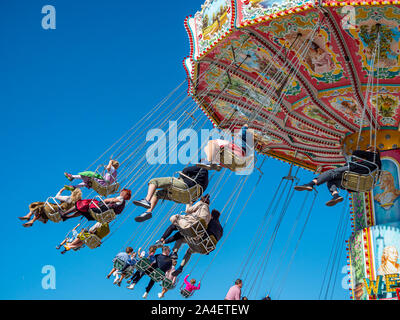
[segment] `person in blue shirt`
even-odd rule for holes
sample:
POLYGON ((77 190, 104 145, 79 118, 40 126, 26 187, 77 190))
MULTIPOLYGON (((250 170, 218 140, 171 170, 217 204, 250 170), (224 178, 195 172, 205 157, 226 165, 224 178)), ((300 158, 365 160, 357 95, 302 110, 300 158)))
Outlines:
MULTIPOLYGON (((127 247, 125 251, 126 252, 122 252, 118 253, 112 261, 113 263, 114 264, 117 259, 126 264, 134 250, 130 247, 127 247)), ((114 267, 113 267, 109 274, 107 275, 107 279, 109 279, 114 272, 118 270, 114 267)))
MULTIPOLYGON (((137 270, 130 280, 128 281, 132 283, 128 286, 127 287, 128 289, 133 290, 137 282, 139 282, 141 278, 145 275, 145 273, 139 270, 137 270)), ((146 258, 152 263, 155 261, 155 254, 157 247, 155 246, 151 246, 150 245, 148 254, 143 257, 146 258)), ((142 255, 139 248, 138 254, 140 258, 141 254, 142 255)))

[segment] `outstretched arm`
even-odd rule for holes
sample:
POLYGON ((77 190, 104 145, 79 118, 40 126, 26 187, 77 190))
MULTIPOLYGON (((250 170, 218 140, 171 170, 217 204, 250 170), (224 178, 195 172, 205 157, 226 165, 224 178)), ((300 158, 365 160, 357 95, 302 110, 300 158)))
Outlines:
POLYGON ((191 284, 187 281, 188 276, 189 278, 189 273, 184 279, 184 283, 187 285, 191 284))

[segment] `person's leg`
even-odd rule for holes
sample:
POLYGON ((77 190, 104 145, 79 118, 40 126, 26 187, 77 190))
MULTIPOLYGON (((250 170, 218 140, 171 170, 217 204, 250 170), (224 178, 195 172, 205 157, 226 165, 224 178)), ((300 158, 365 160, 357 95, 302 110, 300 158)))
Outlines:
POLYGON ((18 218, 21 220, 29 220, 32 216, 34 213, 31 211, 29 211, 27 215, 20 217, 18 218))
POLYGON ((333 169, 326 171, 322 173, 317 177, 315 178, 310 182, 304 185, 296 186, 295 185, 295 190, 300 191, 301 191, 305 190, 310 191, 312 190, 314 186, 318 186, 322 184, 326 183, 331 180, 334 180, 341 176, 345 171, 349 170, 349 166, 344 166, 342 167, 333 169))
POLYGON ((178 232, 176 233, 170 237, 166 239, 165 239, 164 243, 167 244, 174 242, 175 242, 184 238, 180 232, 178 232))
POLYGON ((155 281, 153 279, 151 279, 148 284, 145 290, 148 294, 154 285, 155 283, 155 281))
POLYGON ((181 273, 182 273, 184 267, 189 261, 193 252, 192 251, 190 248, 188 248, 183 259, 182 260, 180 265, 172 274, 173 276, 177 276, 181 273))
POLYGON ((112 269, 108 275, 107 274, 107 278, 108 280, 115 271, 116 271, 116 268, 112 268, 112 269))
POLYGON ((327 202, 326 203, 327 206, 333 206, 342 201, 343 201, 343 197, 340 196, 338 191, 337 189, 340 184, 341 181, 339 179, 335 179, 327 182, 327 186, 332 196, 332 199, 327 202))
POLYGON ((33 219, 23 224, 24 227, 29 227, 33 226, 34 222, 39 218, 36 216, 34 216, 33 219))
POLYGON ((192 254, 192 250, 189 248, 188 248, 185 254, 183 259, 182 260, 180 265, 182 268, 188 263, 190 259, 192 254))
POLYGON ((78 238, 74 240, 69 244, 68 244, 64 246, 70 250, 73 249, 76 249, 82 246, 83 244, 83 242, 78 238))
POLYGON ((161 242, 165 243, 165 241, 173 232, 177 230, 177 227, 175 225, 171 224, 165 231, 161 237, 161 239, 160 237, 161 242))

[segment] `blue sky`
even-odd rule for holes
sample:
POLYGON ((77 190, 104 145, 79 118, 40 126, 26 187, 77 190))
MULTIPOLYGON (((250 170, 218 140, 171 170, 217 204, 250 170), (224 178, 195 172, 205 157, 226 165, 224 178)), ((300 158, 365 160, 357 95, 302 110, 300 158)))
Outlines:
MULTIPOLYGON (((41 201, 56 193, 65 182, 63 171, 77 172, 83 170, 184 79, 186 74, 182 66, 182 59, 189 54, 189 43, 183 24, 184 18, 198 10, 203 1, 194 0, 158 1, 90 0, 50 1, 25 0, 17 1, 5 0, 0 3, 0 104, 2 110, 2 125, 0 129, 3 144, 2 163, 3 241, 0 252, 3 256, 0 299, 140 299, 148 280, 143 279, 134 291, 116 287, 105 276, 111 267, 111 260, 131 236, 137 226, 132 215, 101 248, 92 251, 87 248, 63 256, 54 248, 76 221, 44 225, 40 223, 29 229, 22 228, 17 217, 26 214, 30 202, 41 201), (57 30, 41 29, 42 7, 48 3, 56 7, 57 30), (40 284, 44 275, 40 272, 46 264, 56 268, 56 290, 44 290, 40 284)), ((210 267, 204 278, 201 289, 195 296, 199 299, 223 299, 228 289, 237 277, 237 271, 246 255, 247 249, 281 177, 287 174, 288 165, 273 159, 267 159, 264 166, 264 175, 254 195, 221 251, 210 266, 212 255, 200 259, 192 276, 198 279, 210 267)), ((329 209, 323 205, 330 197, 325 189, 321 189, 280 299, 317 299, 343 205, 329 209)), ((296 194, 279 232, 259 294, 260 299, 271 282, 270 277, 275 266, 279 265, 279 253, 283 248, 304 194, 296 194)), ((348 290, 342 288, 341 282, 346 275, 340 272, 346 263, 344 250, 339 263, 340 268, 333 297, 337 299, 349 299, 348 290)), ((233 214, 232 223, 259 176, 255 172, 248 180, 233 214)), ((222 208, 232 192, 238 178, 234 177, 212 205, 217 208, 222 208)), ((309 172, 300 169, 300 176, 306 181, 312 176, 309 172)), ((155 286, 148 298, 155 299, 160 287, 155 286)), ((167 294, 169 299, 180 299, 176 290, 167 294)), ((140 241, 133 241, 131 245, 138 246, 140 241)))

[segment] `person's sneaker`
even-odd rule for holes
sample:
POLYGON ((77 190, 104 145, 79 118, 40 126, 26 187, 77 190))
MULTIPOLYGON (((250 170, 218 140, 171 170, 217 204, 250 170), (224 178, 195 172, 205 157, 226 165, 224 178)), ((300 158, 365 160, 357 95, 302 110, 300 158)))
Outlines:
POLYGON ((130 284, 128 287, 127 285, 127 289, 133 290, 135 286, 135 283, 130 284))
POLYGON ((341 202, 345 199, 338 194, 335 194, 332 199, 327 202, 326 203, 327 206, 333 206, 340 202, 341 202))
POLYGON ((313 189, 313 184, 311 183, 307 183, 309 184, 302 185, 298 185, 293 188, 297 191, 312 191, 313 189))
POLYGON ((75 189, 75 187, 67 185, 65 185, 64 188, 69 191, 74 191, 75 189))
POLYGON ((148 295, 148 294, 149 293, 145 292, 142 297, 144 299, 146 299, 148 295))
POLYGON ((66 178, 70 181, 73 181, 74 179, 71 174, 65 172, 64 174, 66 178))
POLYGON ((161 240, 157 240, 154 245, 156 248, 162 248, 164 244, 163 243, 161 240))
POLYGON ((152 213, 150 212, 146 212, 134 218, 135 221, 138 222, 143 222, 152 218, 152 213))
POLYGON ((211 164, 211 170, 215 170, 219 172, 222 168, 222 166, 218 164, 211 164))
POLYGON ((178 259, 178 255, 177 252, 173 252, 170 256, 171 259, 176 260, 178 259))
POLYGON ((198 163, 197 162, 196 166, 202 168, 209 170, 213 170, 212 167, 214 165, 207 160, 204 159, 202 160, 198 163))
POLYGON ((163 297, 162 293, 158 293, 159 300, 160 299, 164 298, 163 297))
POLYGON ((181 266, 179 268, 175 270, 172 274, 172 276, 176 277, 177 276, 181 273, 182 273, 183 269, 181 266))
POLYGON ((145 199, 141 199, 143 200, 134 200, 133 202, 136 206, 140 206, 145 208, 148 209, 151 207, 151 203, 145 199))

